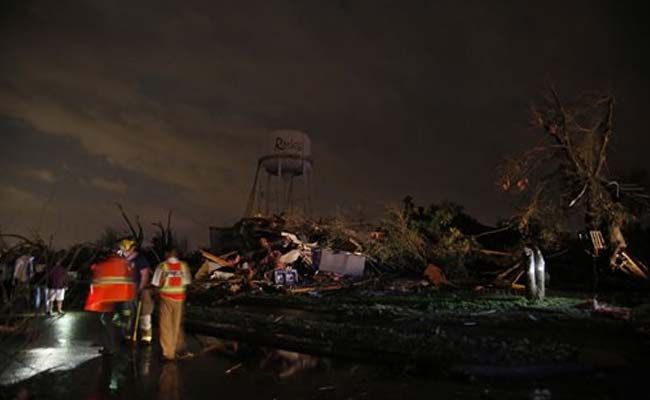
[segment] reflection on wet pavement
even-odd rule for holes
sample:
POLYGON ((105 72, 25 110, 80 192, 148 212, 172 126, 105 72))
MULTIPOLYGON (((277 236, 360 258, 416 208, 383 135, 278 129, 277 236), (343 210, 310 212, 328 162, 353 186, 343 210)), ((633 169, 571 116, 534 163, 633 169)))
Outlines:
POLYGON ((87 361, 99 356, 97 348, 53 348, 40 348, 30 349, 23 351, 17 355, 18 359, 7 365, 7 367, 0 377, 0 384, 4 385, 22 381, 44 371, 56 371, 72 369, 87 361))
POLYGON ((159 384, 159 394, 158 398, 161 400, 176 400, 180 399, 178 365, 172 362, 167 362, 162 367, 159 384))
POLYGON ((102 357, 99 351, 98 339, 100 331, 98 316, 94 314, 71 312, 55 318, 38 317, 34 320, 33 333, 27 338, 1 341, 3 366, 0 376, 0 386, 12 385, 19 390, 31 389, 31 393, 46 393, 48 398, 81 398, 98 399, 107 397, 130 398, 134 395, 164 399, 180 399, 182 393, 187 394, 188 390, 180 385, 183 376, 189 376, 188 381, 200 379, 203 384, 210 386, 206 381, 212 376, 220 378, 210 383, 222 381, 229 376, 239 380, 246 375, 264 379, 270 377, 285 379, 321 365, 318 357, 281 350, 243 346, 234 341, 202 336, 198 336, 190 342, 198 351, 199 357, 178 364, 161 362, 158 346, 135 347, 125 344, 114 357, 102 357), (56 384, 60 381, 75 382, 73 386, 56 384), (57 389, 53 392, 48 386, 52 386, 57 389))
POLYGON ((79 313, 69 313, 51 319, 43 319, 42 323, 38 328, 37 335, 28 342, 29 348, 24 348, 10 341, 2 341, 0 348, 0 359, 3 366, 0 370, 0 385, 6 385, 28 379, 37 374, 47 371, 58 371, 72 369, 87 361, 99 357, 99 347, 95 346, 90 337, 83 335, 87 332, 88 320, 79 313))
POLYGON ((267 367, 275 362, 278 364, 278 377, 283 379, 294 375, 299 372, 311 369, 317 367, 319 364, 319 357, 285 350, 273 349, 268 352, 266 357, 262 361, 260 365, 263 368, 267 367))
POLYGON ((551 400, 552 396, 551 395, 551 391, 547 389, 541 389, 535 388, 530 394, 530 400, 551 400))
MULTIPOLYGON (((238 399, 367 399, 371 398, 394 399, 431 399, 434 395, 437 400, 464 398, 548 400, 552 398, 563 398, 579 389, 580 396, 571 398, 621 398, 627 387, 621 380, 585 378, 577 382, 574 378, 542 386, 534 382, 478 383, 474 380, 457 380, 442 376, 435 376, 408 366, 375 366, 327 359, 283 350, 266 348, 203 336, 193 336, 190 344, 197 356, 191 359, 168 363, 161 362, 159 346, 141 347, 124 345, 114 357, 100 357, 95 341, 100 331, 98 315, 86 313, 69 313, 61 317, 41 320, 38 332, 22 349, 5 338, 0 343, 3 354, 0 364, 3 385, 18 382, 10 386, 0 387, 0 398, 16 398, 21 391, 24 398, 36 398, 70 400, 133 399, 141 398, 167 400, 213 398, 217 396, 238 399)), ((637 381, 630 377, 628 383, 637 381)))

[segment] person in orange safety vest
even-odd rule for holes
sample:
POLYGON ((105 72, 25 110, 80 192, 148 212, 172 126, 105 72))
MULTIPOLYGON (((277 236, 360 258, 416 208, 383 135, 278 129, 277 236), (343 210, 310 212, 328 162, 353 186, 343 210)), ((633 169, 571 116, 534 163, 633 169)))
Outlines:
POLYGON ((128 262, 122 258, 112 255, 107 259, 99 263, 92 265, 91 269, 93 273, 93 277, 85 307, 86 311, 96 312, 100 313, 100 320, 104 328, 103 337, 103 346, 102 353, 106 355, 114 354, 115 348, 116 327, 114 321, 116 317, 119 321, 119 315, 115 315, 115 305, 120 303, 132 301, 135 297, 136 293, 136 289, 132 271, 128 262))
POLYGON ((185 346, 183 334, 181 326, 183 314, 183 309, 185 297, 185 287, 191 283, 191 274, 186 263, 177 258, 176 250, 172 250, 167 253, 167 259, 157 266, 152 279, 152 285, 159 288, 160 301, 159 310, 159 334, 163 357, 167 361, 174 360, 177 356, 182 358, 192 355, 188 353, 179 353, 185 346))

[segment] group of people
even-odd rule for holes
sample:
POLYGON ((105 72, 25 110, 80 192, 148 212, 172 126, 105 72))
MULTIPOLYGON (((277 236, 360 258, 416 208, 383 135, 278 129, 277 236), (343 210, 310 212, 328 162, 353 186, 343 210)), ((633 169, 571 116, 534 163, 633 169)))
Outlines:
POLYGON ((182 321, 186 286, 192 282, 188 264, 178 259, 176 251, 172 249, 167 252, 165 260, 153 270, 145 257, 137 251, 136 243, 132 240, 127 239, 121 241, 118 248, 105 260, 92 266, 93 276, 85 310, 100 313, 100 320, 103 326, 103 345, 102 354, 111 355, 117 350, 118 337, 135 342, 139 340, 145 344, 150 344, 153 338, 152 317, 154 310, 154 297, 159 297, 159 339, 164 359, 170 361, 190 354, 184 351, 185 343, 181 325, 182 321))
POLYGON ((46 263, 43 257, 37 254, 25 254, 16 258, 14 262, 7 261, 0 264, 0 273, 2 304, 12 304, 14 309, 25 311, 32 309, 50 316, 55 313, 63 314, 63 303, 68 283, 68 275, 67 270, 61 262, 50 264, 46 263))

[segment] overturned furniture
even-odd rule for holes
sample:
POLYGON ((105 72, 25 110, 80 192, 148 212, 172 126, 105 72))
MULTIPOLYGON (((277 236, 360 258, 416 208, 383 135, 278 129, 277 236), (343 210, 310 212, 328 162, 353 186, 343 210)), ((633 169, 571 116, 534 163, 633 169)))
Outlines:
POLYGON ((358 253, 354 253, 343 251, 337 251, 328 249, 324 249, 317 253, 318 255, 318 264, 317 264, 319 271, 329 272, 343 275, 359 277, 359 276, 363 276, 364 272, 366 257, 358 253))

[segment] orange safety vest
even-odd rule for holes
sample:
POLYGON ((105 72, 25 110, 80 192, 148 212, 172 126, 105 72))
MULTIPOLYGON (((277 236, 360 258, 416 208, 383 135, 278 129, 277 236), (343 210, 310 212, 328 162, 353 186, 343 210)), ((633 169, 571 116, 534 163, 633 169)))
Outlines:
POLYGON ((162 273, 159 292, 161 297, 162 297, 174 300, 185 300, 185 286, 183 283, 183 275, 187 270, 187 265, 182 262, 171 264, 173 263, 163 262, 160 266, 162 269, 162 273))
POLYGON ((85 307, 85 311, 104 312, 108 312, 113 311, 114 304, 134 300, 136 292, 135 281, 127 261, 121 258, 116 257, 112 257, 104 261, 91 267, 93 271, 93 278, 85 307))

